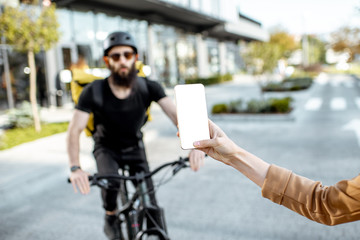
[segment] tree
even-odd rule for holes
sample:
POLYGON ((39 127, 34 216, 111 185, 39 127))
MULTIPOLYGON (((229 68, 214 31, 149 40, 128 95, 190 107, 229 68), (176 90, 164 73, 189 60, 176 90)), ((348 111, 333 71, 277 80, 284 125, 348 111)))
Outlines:
POLYGON ((41 131, 41 126, 36 97, 36 77, 35 54, 40 52, 42 50, 49 50, 59 39, 58 24, 55 11, 55 5, 45 6, 23 4, 17 7, 6 6, 0 18, 0 28, 6 39, 7 44, 11 45, 16 51, 27 53, 28 62, 30 69, 30 100, 32 107, 32 111, 34 119, 34 123, 36 131, 41 131))
POLYGON ((342 27, 337 31, 332 33, 331 35, 332 39, 331 43, 331 48, 336 52, 345 52, 349 53, 350 57, 347 62, 350 62, 354 60, 356 54, 360 54, 360 29, 358 28, 342 27))
POLYGON ((315 36, 313 35, 308 35, 309 55, 308 63, 311 65, 316 64, 322 64, 326 62, 326 43, 315 36))
POLYGON ((247 66, 251 69, 254 74, 261 74, 265 73, 272 72, 275 67, 276 67, 278 62, 281 57, 282 52, 280 46, 276 44, 274 44, 267 42, 252 42, 247 45, 247 50, 243 57, 247 66))
POLYGON ((254 74, 258 74, 269 73, 273 71, 277 66, 280 59, 287 60, 291 56, 292 52, 299 48, 299 44, 292 35, 288 34, 285 30, 275 28, 271 34, 268 42, 252 42, 248 44, 247 49, 244 55, 243 55, 245 62, 254 74))
POLYGON ((299 48, 299 44, 298 44, 293 36, 284 31, 276 31, 270 35, 270 39, 269 41, 271 44, 278 45, 280 50, 281 57, 287 59, 291 56, 292 52, 299 48))

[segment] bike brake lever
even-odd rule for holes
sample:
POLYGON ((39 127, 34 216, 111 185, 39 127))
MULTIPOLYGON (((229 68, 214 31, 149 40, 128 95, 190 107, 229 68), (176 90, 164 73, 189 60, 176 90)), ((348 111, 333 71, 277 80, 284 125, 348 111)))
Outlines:
POLYGON ((182 168, 184 168, 189 167, 184 163, 186 162, 182 162, 180 163, 176 166, 177 167, 173 169, 173 175, 177 174, 182 168))
MULTIPOLYGON (((95 180, 95 176, 88 176, 89 181, 93 181, 94 178, 95 180)), ((69 176, 67 179, 68 184, 69 183, 71 183, 71 180, 69 176)))

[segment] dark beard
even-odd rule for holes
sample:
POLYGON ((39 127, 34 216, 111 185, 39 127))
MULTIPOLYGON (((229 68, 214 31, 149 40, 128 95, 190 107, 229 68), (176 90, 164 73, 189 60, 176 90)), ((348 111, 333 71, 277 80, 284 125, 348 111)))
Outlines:
POLYGON ((115 85, 120 86, 128 87, 132 87, 135 81, 137 73, 137 71, 135 67, 135 62, 131 67, 129 73, 126 75, 122 75, 117 72, 112 72, 111 75, 115 85))

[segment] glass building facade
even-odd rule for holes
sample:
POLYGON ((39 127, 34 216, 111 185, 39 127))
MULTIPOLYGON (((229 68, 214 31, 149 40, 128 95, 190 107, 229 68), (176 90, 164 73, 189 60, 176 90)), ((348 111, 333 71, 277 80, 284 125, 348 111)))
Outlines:
MULTIPOLYGON (((137 43, 140 60, 151 67, 151 73, 150 78, 158 81, 165 86, 173 86, 178 83, 183 83, 186 78, 204 77, 226 73, 235 74, 241 70, 242 63, 238 41, 231 39, 218 39, 201 31, 195 32, 170 24, 151 22, 140 18, 124 16, 120 13, 108 11, 95 11, 78 9, 74 10, 66 7, 58 7, 57 14, 59 23, 60 39, 56 46, 41 57, 37 63, 46 69, 46 96, 48 100, 48 105, 55 105, 59 106, 71 102, 71 95, 69 84, 59 79, 59 70, 69 69, 71 65, 77 62, 80 56, 84 56, 90 68, 105 68, 102 58, 103 54, 102 43, 108 34, 115 31, 126 31, 133 35, 137 43)), ((234 22, 239 18, 237 10, 239 0, 163 0, 158 3, 166 2, 185 9, 225 22, 230 21, 234 22), (228 4, 219 4, 225 1, 228 4)), ((26 73, 16 78, 26 80, 26 73)), ((21 92, 28 91, 25 85, 21 92)), ((21 98, 26 101, 26 94, 21 98)), ((6 101, 3 96, 0 101, 6 101)))

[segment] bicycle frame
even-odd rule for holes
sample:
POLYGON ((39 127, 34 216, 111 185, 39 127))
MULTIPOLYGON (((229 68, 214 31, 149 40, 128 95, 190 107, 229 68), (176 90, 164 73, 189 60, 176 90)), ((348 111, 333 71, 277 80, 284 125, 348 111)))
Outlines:
POLYGON ((183 168, 189 166, 184 162, 188 161, 188 158, 181 158, 180 156, 179 160, 163 164, 149 173, 139 173, 134 176, 126 176, 125 174, 126 170, 123 169, 122 175, 99 175, 95 174, 89 177, 91 181, 91 185, 96 185, 100 187, 109 189, 108 180, 116 180, 120 182, 119 197, 121 203, 121 207, 116 215, 120 218, 121 225, 125 225, 127 226, 122 228, 122 238, 125 239, 123 235, 125 228, 126 230, 128 240, 138 240, 143 239, 144 236, 149 235, 157 235, 159 240, 170 240, 167 234, 166 223, 163 214, 162 208, 152 205, 150 201, 149 192, 145 179, 150 178, 164 168, 169 166, 173 167, 172 177, 183 168), (135 192, 130 196, 127 184, 130 181, 135 182, 135 192), (153 211, 160 214, 155 216, 161 216, 155 220, 150 211, 153 211), (154 226, 149 227, 149 223, 154 226))
POLYGON ((157 222, 153 217, 149 211, 150 208, 156 211, 162 209, 157 206, 153 206, 150 202, 148 194, 148 190, 145 182, 141 182, 136 188, 135 193, 130 197, 127 190, 126 181, 121 181, 123 186, 119 193, 119 197, 121 200, 122 206, 118 212, 118 216, 121 221, 121 223, 125 223, 127 231, 128 239, 142 239, 144 234, 154 234, 159 235, 160 239, 168 239, 164 216, 160 219, 161 223, 157 222), (151 228, 144 226, 150 222, 155 226, 151 228), (127 199, 124 203, 123 199, 127 199))

